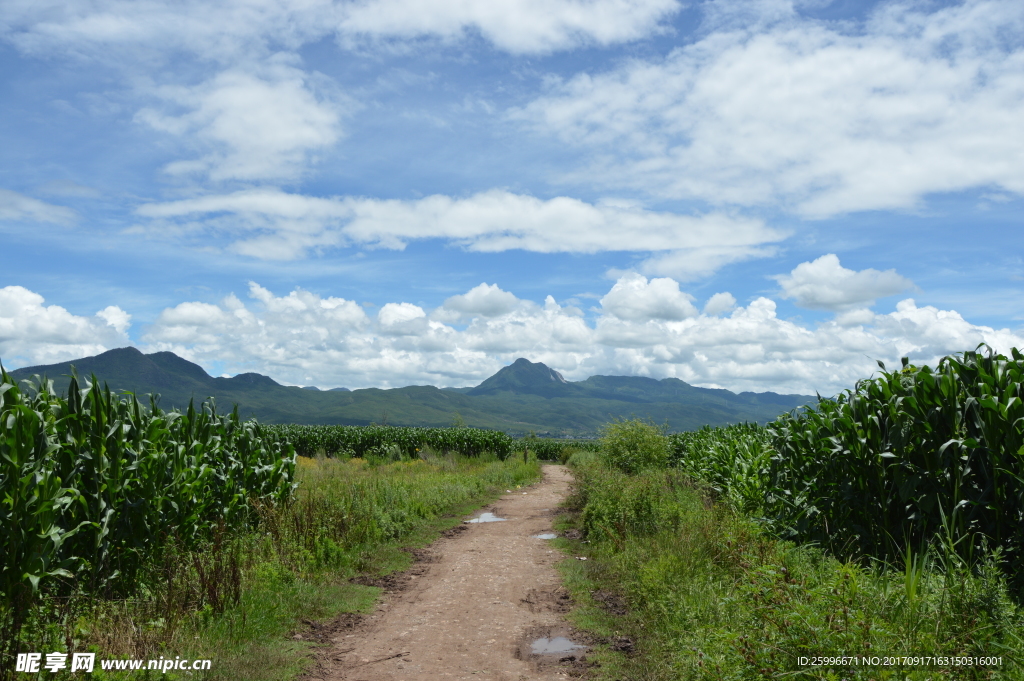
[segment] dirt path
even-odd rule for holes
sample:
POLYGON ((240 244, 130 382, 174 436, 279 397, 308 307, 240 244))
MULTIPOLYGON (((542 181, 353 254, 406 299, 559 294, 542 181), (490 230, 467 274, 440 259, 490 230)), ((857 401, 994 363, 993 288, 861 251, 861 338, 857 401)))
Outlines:
POLYGON ((506 681, 565 679, 567 670, 555 664, 559 656, 530 656, 529 641, 538 637, 563 635, 566 630, 560 611, 566 610, 566 601, 554 563, 563 557, 544 540, 531 536, 552 531, 551 523, 572 479, 564 466, 545 465, 543 482, 505 495, 486 510, 507 521, 463 525, 464 529, 432 544, 409 575, 409 587, 389 595, 357 634, 339 634, 330 655, 331 665, 319 677, 331 681, 427 681, 464 679, 506 681))

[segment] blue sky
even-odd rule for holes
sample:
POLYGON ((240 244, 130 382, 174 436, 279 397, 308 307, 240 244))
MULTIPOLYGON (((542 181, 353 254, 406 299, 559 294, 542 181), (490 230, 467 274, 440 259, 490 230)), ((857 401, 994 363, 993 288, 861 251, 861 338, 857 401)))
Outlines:
POLYGON ((289 385, 349 386, 473 385, 520 355, 547 363, 575 381, 596 373, 674 376, 698 385, 784 392, 834 392, 905 354, 921 363, 986 342, 1001 351, 1024 346, 1024 236, 1024 6, 1017 2, 910 3, 630 0, 421 0, 180 2, 104 0, 76 3, 7 0, 0 28, 0 358, 8 368, 67 360, 132 343, 145 351, 172 350, 217 374, 256 370, 289 385))

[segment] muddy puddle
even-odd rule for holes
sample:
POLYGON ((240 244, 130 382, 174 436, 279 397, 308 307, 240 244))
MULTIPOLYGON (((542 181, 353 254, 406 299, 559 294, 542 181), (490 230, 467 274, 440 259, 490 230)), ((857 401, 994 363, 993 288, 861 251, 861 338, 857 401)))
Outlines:
POLYGON ((542 534, 532 535, 533 538, 542 539, 548 540, 557 538, 557 533, 540 533, 542 534))
POLYGON ((464 522, 472 524, 477 523, 502 522, 508 519, 498 517, 494 514, 490 512, 484 512, 479 517, 465 521, 464 522))
POLYGON ((534 627, 528 630, 520 637, 515 656, 520 660, 530 661, 536 672, 553 667, 589 667, 585 654, 590 647, 577 641, 573 631, 567 625, 534 627))
POLYGON ((557 636, 552 638, 542 637, 531 642, 531 654, 535 655, 564 654, 586 649, 586 646, 575 643, 567 637, 561 636, 557 636))

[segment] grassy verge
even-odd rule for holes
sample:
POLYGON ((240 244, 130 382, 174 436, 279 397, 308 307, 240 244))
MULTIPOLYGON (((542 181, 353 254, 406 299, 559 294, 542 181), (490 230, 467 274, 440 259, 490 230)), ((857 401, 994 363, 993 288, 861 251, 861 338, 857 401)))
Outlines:
POLYGON ((574 467, 577 482, 562 529, 578 529, 579 540, 563 540, 563 548, 588 560, 562 562, 564 581, 580 606, 573 614, 576 625, 614 644, 596 652, 598 678, 631 680, 812 678, 831 679, 1024 679, 1023 614, 994 563, 970 571, 953 557, 909 554, 903 566, 883 568, 840 562, 817 549, 772 539, 750 519, 714 503, 680 471, 659 470, 630 475, 609 469, 592 459, 574 467), (799 658, 845 657, 858 663, 811 668, 799 658), (880 662, 891 656, 962 658, 886 666, 880 662), (980 665, 977 658, 1001 658, 1002 665, 980 665))
MULTIPOLYGON (((178 551, 170 540, 133 600, 75 599, 45 602, 33 612, 23 650, 96 652, 99 658, 156 658, 211 659, 213 667, 198 678, 258 681, 293 679, 309 666, 313 643, 308 635, 298 640, 292 634, 310 631, 310 623, 372 609, 380 589, 350 583, 356 575, 381 576, 408 567, 412 559, 407 549, 427 544, 466 513, 492 500, 502 490, 531 483, 540 476, 539 463, 514 457, 502 462, 487 456, 473 458, 432 456, 427 459, 375 465, 362 460, 300 459, 297 473, 300 489, 291 505, 259 508, 262 517, 257 531, 237 534, 224 530, 202 551, 178 551)), ((104 672, 97 661, 93 679, 197 678, 184 672, 104 672)), ((78 678, 65 669, 55 674, 41 670, 40 679, 78 678)))

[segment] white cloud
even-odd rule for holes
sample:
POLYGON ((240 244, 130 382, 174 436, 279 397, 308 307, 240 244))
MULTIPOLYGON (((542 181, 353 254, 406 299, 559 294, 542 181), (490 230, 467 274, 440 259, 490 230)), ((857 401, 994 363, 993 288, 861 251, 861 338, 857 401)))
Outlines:
POLYGON ((537 130, 593 152, 592 163, 566 179, 620 188, 633 187, 657 196, 694 199, 729 205, 781 205, 810 218, 852 211, 913 208, 926 194, 988 187, 1018 194, 1024 193, 1024 51, 1018 38, 1024 31, 1024 3, 989 0, 972 0, 930 12, 917 10, 918 4, 884 3, 865 25, 832 24, 799 17, 786 2, 743 6, 760 9, 756 17, 716 16, 706 36, 657 60, 632 60, 607 73, 584 73, 553 85, 548 93, 511 115, 537 130))
POLYGON ((429 323, 425 311, 418 306, 408 303, 386 303, 378 313, 378 320, 382 332, 391 335, 420 335, 429 330, 429 323))
POLYGON ((132 315, 116 306, 108 306, 101 311, 97 312, 95 316, 105 321, 107 325, 113 328, 120 334, 125 334, 131 325, 131 321, 132 315))
POLYGON ((1024 348, 1024 337, 1007 329, 996 330, 989 327, 977 326, 963 319, 958 312, 950 310, 940 310, 932 306, 918 308, 912 298, 897 303, 896 311, 888 315, 878 315, 873 322, 877 332, 887 337, 902 355, 909 355, 913 358, 930 360, 948 352, 945 348, 954 347, 972 350, 981 343, 986 343, 997 351, 1008 353, 1010 347, 1024 348))
MULTIPOLYGON (((676 377, 692 384, 742 390, 832 394, 875 372, 877 358, 895 366, 904 354, 917 363, 934 363, 941 355, 971 349, 983 341, 1001 351, 1024 346, 1024 337, 1016 332, 971 324, 954 311, 918 306, 904 299, 892 313, 860 315, 853 324, 836 320, 809 327, 777 317, 775 301, 761 297, 722 316, 695 313, 688 295, 669 279, 648 280, 633 273, 614 283, 592 321, 549 297, 542 304, 520 299, 505 312, 475 316, 460 330, 439 321, 436 314, 409 303, 387 303, 371 318, 354 302, 298 290, 282 297, 251 283, 248 305, 232 295, 217 305, 189 302, 165 310, 144 336, 148 350, 170 350, 205 365, 224 361, 229 372, 258 371, 285 383, 331 387, 389 387, 413 384, 475 385, 519 356, 543 362, 575 381, 594 374, 676 377)), ((719 315, 735 303, 727 293, 715 295, 719 315)))
POLYGON ((703 314, 711 316, 716 316, 724 312, 732 310, 735 306, 737 301, 733 295, 727 292, 721 292, 715 294, 708 299, 703 309, 703 314))
POLYGON ((631 41, 665 29, 659 24, 682 7, 677 0, 461 0, 359 0, 353 1, 305 0, 301 2, 233 0, 226 2, 139 0, 96 0, 69 5, 59 1, 10 0, 5 3, 0 35, 26 53, 49 55, 56 51, 102 59, 185 51, 229 64, 241 55, 263 54, 279 44, 291 49, 333 35, 343 43, 368 39, 407 40, 433 37, 452 42, 476 33, 502 51, 514 53, 545 53, 586 45, 608 45, 631 41))
POLYGON ((4 5, 4 20, 0 27, 0 37, 26 54, 51 56, 59 54, 133 67, 139 64, 150 66, 179 57, 183 52, 225 64, 237 63, 239 58, 265 55, 273 49, 295 49, 330 34, 337 15, 331 0, 304 0, 300 2, 285 0, 233 0, 211 3, 200 0, 95 0, 70 4, 57 0, 8 0, 4 5))
POLYGON ((766 244, 780 241, 787 235, 755 219, 716 213, 689 215, 650 211, 628 205, 605 203, 591 204, 565 196, 546 200, 495 189, 461 199, 438 195, 412 201, 347 197, 321 198, 262 189, 140 206, 138 214, 161 221, 197 221, 215 231, 242 236, 231 246, 237 251, 260 258, 296 258, 312 248, 348 245, 401 249, 414 239, 444 239, 471 251, 494 252, 517 249, 545 253, 563 252, 592 253, 604 251, 667 252, 661 261, 656 257, 640 265, 645 272, 686 277, 706 275, 725 264, 771 253, 766 244))
POLYGON ((77 316, 62 307, 54 305, 46 306, 44 297, 21 286, 7 286, 0 289, 0 358, 7 369, 40 364, 50 364, 93 355, 128 344, 125 332, 130 325, 130 316, 118 307, 109 306, 92 317, 77 316))
POLYGON ((668 278, 658 278, 650 280, 638 274, 627 274, 619 279, 608 293, 600 301, 602 308, 619 319, 633 321, 662 320, 682 320, 696 315, 697 311, 693 305, 691 296, 680 291, 678 282, 668 278))
POLYGON ((519 299, 513 294, 503 290, 495 284, 482 283, 466 293, 450 297, 443 304, 444 310, 454 312, 456 317, 471 316, 495 317, 513 311, 520 303, 519 299))
POLYGON ((714 245, 701 246, 689 249, 668 251, 654 255, 639 263, 638 269, 645 274, 668 275, 683 281, 691 281, 707 277, 725 266, 757 258, 764 258, 774 256, 778 250, 775 246, 735 245, 714 245))
POLYGON ((275 180, 296 178, 307 166, 313 154, 334 144, 341 134, 340 119, 347 105, 318 85, 320 79, 288 64, 273 60, 268 64, 253 70, 230 68, 197 87, 169 86, 157 88, 155 93, 164 103, 163 109, 143 108, 137 114, 135 119, 156 129, 185 139, 207 153, 197 159, 170 163, 165 170, 172 175, 201 174, 213 180, 275 180))
POLYGON ((18 222, 51 223, 63 225, 73 224, 77 218, 76 212, 69 208, 46 203, 10 190, 0 188, 0 222, 18 222))
POLYGON ((468 34, 478 33, 499 49, 513 53, 545 53, 589 44, 606 45, 636 40, 659 30, 659 21, 679 11, 681 4, 675 0, 509 0, 500 3, 489 0, 461 0, 457 2, 433 0, 372 0, 343 5, 338 36, 382 38, 412 38, 432 36, 447 40, 461 39, 468 34))
POLYGON ((787 275, 779 275, 774 278, 781 284, 784 298, 794 299, 797 305, 805 308, 844 311, 867 307, 873 304, 875 299, 900 293, 912 287, 913 283, 892 270, 880 271, 873 269, 855 271, 842 267, 836 254, 827 254, 811 262, 801 263, 787 275))
POLYGON ((876 318, 876 314, 869 309, 863 308, 857 308, 837 313, 834 319, 835 323, 841 326, 854 326, 870 324, 874 322, 876 318))

